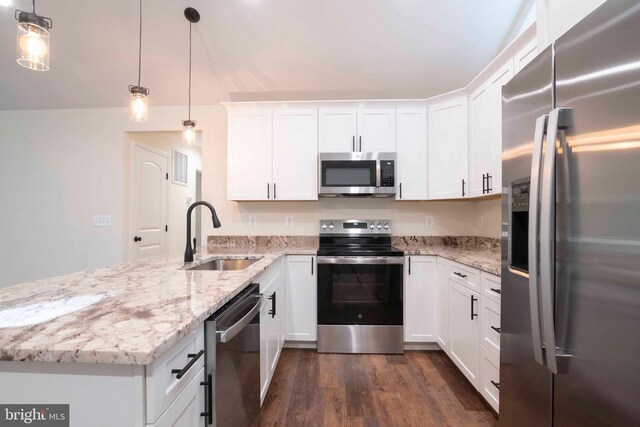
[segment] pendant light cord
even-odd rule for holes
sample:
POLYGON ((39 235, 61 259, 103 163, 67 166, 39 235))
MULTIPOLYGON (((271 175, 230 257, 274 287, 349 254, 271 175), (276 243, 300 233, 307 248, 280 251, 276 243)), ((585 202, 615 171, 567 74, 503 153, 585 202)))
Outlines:
POLYGON ((138 60, 139 64, 138 81, 138 86, 140 86, 141 82, 141 54, 142 32, 142 0, 140 0, 139 5, 139 55, 138 60))
POLYGON ((192 59, 192 24, 190 21, 189 28, 189 69, 188 92, 188 118, 190 122, 190 118, 191 98, 191 77, 192 63, 191 65, 192 59))

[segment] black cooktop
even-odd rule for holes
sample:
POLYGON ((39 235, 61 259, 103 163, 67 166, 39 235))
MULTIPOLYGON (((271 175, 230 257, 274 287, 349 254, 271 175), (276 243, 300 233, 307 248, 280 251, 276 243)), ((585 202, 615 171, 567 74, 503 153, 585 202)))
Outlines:
POLYGON ((330 237, 320 236, 319 248, 317 254, 319 256, 403 256, 404 252, 391 246, 391 237, 385 236, 351 237, 332 236, 330 237))

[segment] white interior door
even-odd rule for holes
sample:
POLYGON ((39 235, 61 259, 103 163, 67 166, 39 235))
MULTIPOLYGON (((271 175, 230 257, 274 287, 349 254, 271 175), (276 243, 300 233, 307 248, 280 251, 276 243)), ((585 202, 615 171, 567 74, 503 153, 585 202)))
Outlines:
POLYGON ((135 261, 147 257, 165 254, 166 248, 167 204, 167 185, 168 155, 136 144, 133 150, 133 159, 131 191, 131 233, 129 237, 131 242, 131 259, 135 261))

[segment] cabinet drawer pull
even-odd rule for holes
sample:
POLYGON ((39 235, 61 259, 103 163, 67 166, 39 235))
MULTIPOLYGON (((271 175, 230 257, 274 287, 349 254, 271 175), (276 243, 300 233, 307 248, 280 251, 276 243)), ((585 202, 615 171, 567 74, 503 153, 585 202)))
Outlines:
POLYGON ((467 278, 467 275, 465 275, 459 272, 454 272, 454 274, 462 278, 467 278))
POLYGON ((474 311, 474 302, 477 301, 477 297, 476 299, 472 294, 471 299, 471 320, 474 320, 475 317, 478 317, 478 314, 475 314, 474 311))
POLYGON ((499 333, 500 335, 501 331, 500 327, 497 327, 491 326, 491 330, 492 329, 498 333, 499 333))
POLYGON ((501 294, 501 290, 496 288, 490 288, 490 290, 498 294, 501 294))
POLYGON ((496 383, 495 381, 491 380, 491 383, 498 389, 500 389, 500 383, 496 383))
POLYGON ((194 354, 190 353, 186 356, 192 359, 181 369, 173 369, 171 370, 171 374, 177 374, 176 377, 177 379, 181 379, 196 362, 204 353, 204 350, 200 350, 197 354, 194 354))

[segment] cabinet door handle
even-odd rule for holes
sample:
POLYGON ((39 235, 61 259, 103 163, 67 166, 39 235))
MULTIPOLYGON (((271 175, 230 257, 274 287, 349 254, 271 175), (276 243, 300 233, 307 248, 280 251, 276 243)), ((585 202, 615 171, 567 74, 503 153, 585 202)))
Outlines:
POLYGON ((401 200, 402 198, 402 183, 400 183, 399 186, 399 196, 401 200))
POLYGON ((491 326, 491 330, 492 329, 498 333, 500 334, 501 333, 501 329, 498 327, 491 326))
POLYGON ((462 179, 462 197, 465 197, 465 179, 462 179))
POLYGON ((462 278, 467 278, 467 275, 463 274, 459 272, 454 272, 454 274, 462 278))
POLYGON ((272 318, 275 318, 276 314, 276 292, 272 292, 274 293, 267 298, 270 300, 271 300, 271 306, 272 304, 271 310, 268 311, 268 314, 270 314, 272 318))
POLYGON ((274 181, 274 200, 277 199, 276 187, 276 183, 274 181))
POLYGON ((353 135, 352 138, 352 151, 354 152, 356 151, 355 142, 355 135, 353 135))
POLYGON ((411 257, 408 257, 408 274, 411 275, 411 257))
POLYGON ((486 194, 486 174, 482 174, 482 194, 486 194))
POLYGON ((270 199, 270 183, 267 183, 267 199, 270 199))
POLYGON ((490 290, 498 294, 501 294, 501 289, 494 288, 490 288, 490 290))
POLYGON ((486 175, 486 180, 487 194, 489 194, 492 192, 492 188, 489 183, 490 183, 490 179, 492 179, 492 177, 488 172, 486 175))
POLYGON ((142 241, 142 238, 138 236, 134 236, 134 242, 138 242, 142 241))
POLYGON ((500 389, 500 383, 496 383, 495 381, 491 380, 491 383, 498 389, 500 389))
POLYGON ((359 151, 362 152, 362 138, 363 137, 359 136, 359 151))
POLYGON ((471 299, 471 306, 470 304, 471 312, 471 320, 474 320, 475 317, 478 317, 478 314, 475 314, 474 311, 474 302, 477 301, 477 297, 476 299, 472 294, 471 299))
POLYGON ((314 275, 314 257, 311 257, 311 275, 314 275))
POLYGON ((177 379, 181 379, 196 362, 204 353, 204 350, 200 350, 197 354, 194 354, 190 353, 186 356, 192 359, 181 369, 173 369, 171 370, 171 374, 177 374, 176 377, 177 379))
POLYGON ((206 386, 205 393, 205 412, 201 412, 200 416, 206 417, 207 423, 210 426, 213 422, 213 381, 212 374, 207 374, 207 380, 200 383, 201 386, 206 386))

